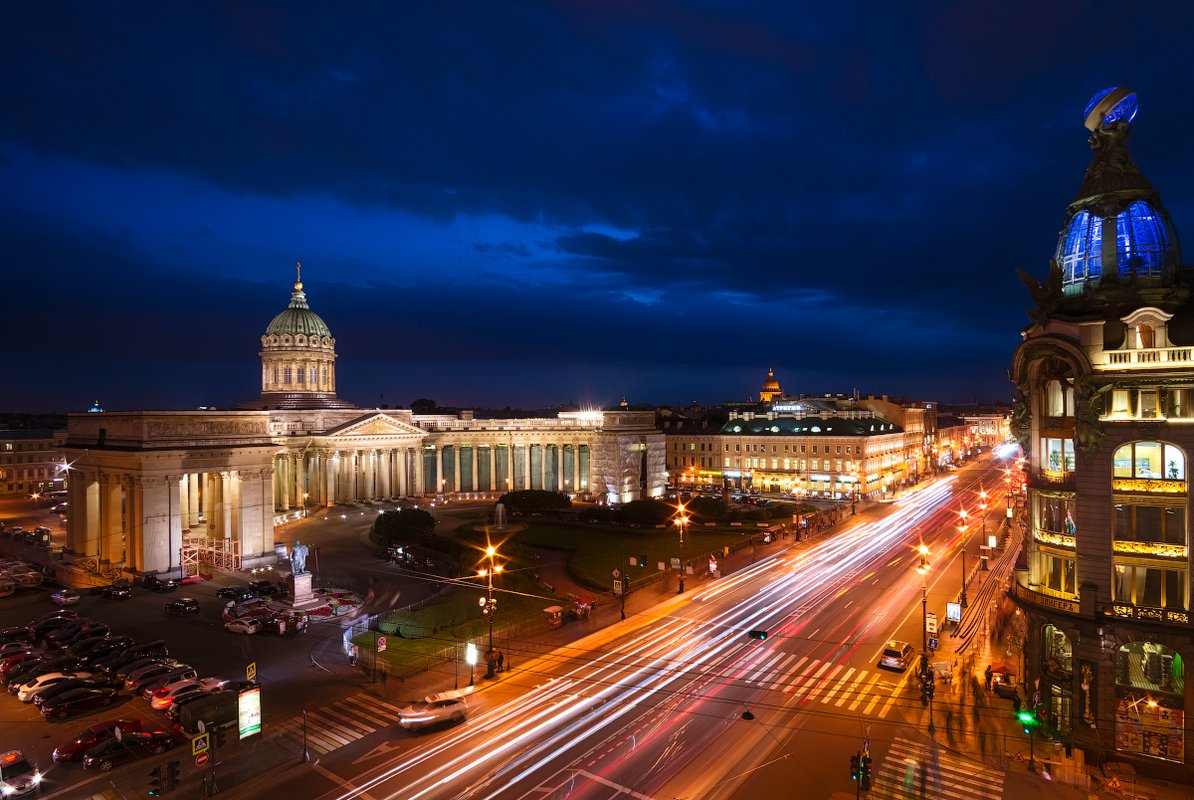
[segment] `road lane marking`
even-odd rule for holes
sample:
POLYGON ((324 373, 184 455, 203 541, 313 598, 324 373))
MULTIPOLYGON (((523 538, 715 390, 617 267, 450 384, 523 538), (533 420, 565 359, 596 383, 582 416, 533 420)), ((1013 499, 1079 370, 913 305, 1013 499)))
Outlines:
MULTIPOLYGON (((784 688, 784 692, 786 693, 795 691, 801 684, 808 680, 812 679, 812 676, 806 672, 799 675, 794 676, 791 682, 784 688)), ((808 668, 811 669, 817 664, 822 663, 815 659, 808 662, 808 668)), ((801 660, 803 664, 804 659, 801 660)))
POLYGON ((801 678, 794 676, 809 659, 808 656, 803 656, 795 665, 791 667, 786 675, 780 681, 783 685, 783 693, 791 692, 794 688, 801 678))
MULTIPOLYGON (((847 687, 851 676, 856 670, 852 666, 842 677, 825 695, 820 702, 823 704, 830 702, 837 692, 847 687)), ((827 678, 827 682, 834 677, 832 674, 827 678)), ((839 671, 843 665, 839 665, 839 671)))
POLYGON ((879 673, 876 672, 863 690, 857 693, 854 701, 848 708, 849 711, 854 711, 859 705, 863 698, 871 693, 880 677, 879 673))
MULTIPOLYGON (((809 692, 802 702, 806 702, 814 695, 822 674, 832 666, 831 662, 825 662, 822 666, 802 687, 801 692, 809 692)), ((841 669, 841 665, 838 665, 834 672, 841 669)))

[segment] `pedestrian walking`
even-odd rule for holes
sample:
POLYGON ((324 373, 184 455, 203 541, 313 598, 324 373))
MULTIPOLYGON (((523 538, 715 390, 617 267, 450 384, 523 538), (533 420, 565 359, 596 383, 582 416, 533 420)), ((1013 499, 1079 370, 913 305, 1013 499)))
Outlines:
POLYGON ((991 665, 989 663, 985 670, 985 687, 988 692, 991 690, 992 678, 993 674, 991 665))

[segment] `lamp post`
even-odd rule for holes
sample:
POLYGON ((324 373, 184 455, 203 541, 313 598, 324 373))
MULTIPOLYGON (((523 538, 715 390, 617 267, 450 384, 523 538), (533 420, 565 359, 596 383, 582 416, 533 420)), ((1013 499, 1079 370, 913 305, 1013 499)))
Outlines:
POLYGON ((962 536, 961 553, 961 560, 962 578, 961 585, 960 604, 962 608, 968 607, 967 588, 966 549, 969 534, 967 524, 968 513, 964 508, 959 511, 960 521, 958 527, 962 536))
POLYGON ((306 517, 308 516, 308 503, 309 493, 304 492, 302 496, 303 500, 303 516, 306 517))
POLYGON ((929 568, 928 556, 929 552, 927 546, 922 543, 918 549, 920 561, 916 571, 922 576, 922 646, 921 671, 922 703, 929 706, 930 714, 928 729, 930 733, 934 731, 932 705, 932 689, 929 683, 930 679, 928 661, 927 632, 927 575, 929 568))
POLYGON ((677 508, 677 515, 674 520, 674 524, 679 528, 679 547, 678 570, 679 576, 678 589, 678 593, 683 593, 685 589, 684 562, 684 540, 685 528, 689 518, 686 513, 685 505, 681 502, 677 508))
POLYGON ((502 571, 502 565, 493 563, 497 550, 492 546, 488 546, 485 552, 486 556, 489 561, 489 567, 480 569, 479 576, 487 578, 487 596, 479 599, 481 607, 488 618, 488 631, 487 678, 493 678, 495 673, 495 659, 493 629, 496 606, 496 601, 493 596, 493 578, 494 574, 502 571))

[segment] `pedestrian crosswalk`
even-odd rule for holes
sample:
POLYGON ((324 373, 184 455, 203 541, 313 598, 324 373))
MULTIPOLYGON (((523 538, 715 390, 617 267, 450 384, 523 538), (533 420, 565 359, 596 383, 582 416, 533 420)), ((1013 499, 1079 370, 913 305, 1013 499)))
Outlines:
POLYGON ((902 680, 897 675, 852 667, 793 654, 780 652, 763 659, 748 668, 742 680, 752 686, 793 695, 793 700, 805 705, 817 704, 854 711, 862 707, 862 713, 883 718, 891 711, 902 680))
MULTIPOLYGON (((397 721, 400 708, 371 694, 359 692, 336 703, 307 712, 306 729, 307 750, 316 754, 324 754, 344 746, 397 721)), ((300 713, 277 726, 283 735, 302 746, 304 735, 304 717, 300 713)))
POLYGON ((906 800, 910 798, 931 797, 946 800, 1000 800, 1003 795, 1004 773, 979 762, 953 754, 934 744, 916 742, 897 736, 874 775, 870 798, 874 800, 906 800))

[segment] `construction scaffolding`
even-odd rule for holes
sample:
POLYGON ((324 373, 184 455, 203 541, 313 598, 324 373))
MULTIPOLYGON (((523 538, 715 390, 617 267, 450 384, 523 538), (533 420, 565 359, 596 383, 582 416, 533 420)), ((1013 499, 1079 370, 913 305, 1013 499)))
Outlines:
POLYGON ((206 578, 210 576, 213 569, 219 569, 232 571, 241 569, 242 562, 240 542, 234 539, 211 539, 201 533, 188 533, 184 534, 180 558, 183 577, 201 576, 206 578))

